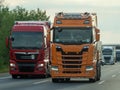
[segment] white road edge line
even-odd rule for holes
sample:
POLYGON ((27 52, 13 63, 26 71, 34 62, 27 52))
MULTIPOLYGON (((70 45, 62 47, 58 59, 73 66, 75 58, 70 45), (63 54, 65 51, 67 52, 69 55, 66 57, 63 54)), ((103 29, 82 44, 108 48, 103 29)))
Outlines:
POLYGON ((45 81, 35 82, 32 84, 39 84, 44 83, 50 80, 43 80, 45 81))
POLYGON ((1 77, 0 80, 11 78, 11 76, 7 76, 9 77, 1 77))
POLYGON ((102 81, 98 83, 100 85, 104 83, 106 81, 102 81))
POLYGON ((117 76, 116 75, 112 75, 113 78, 117 76))

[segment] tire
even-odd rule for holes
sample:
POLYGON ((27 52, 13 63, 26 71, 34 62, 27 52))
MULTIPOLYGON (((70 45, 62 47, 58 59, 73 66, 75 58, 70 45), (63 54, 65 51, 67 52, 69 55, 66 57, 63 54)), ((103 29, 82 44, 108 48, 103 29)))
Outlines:
POLYGON ((50 73, 50 69, 48 64, 47 64, 46 69, 45 73, 46 72, 45 76, 46 78, 51 77, 50 73))
POLYGON ((59 83, 57 82, 61 83, 64 82, 64 78, 52 78, 52 82, 55 83, 59 83))
POLYGON ((89 82, 96 82, 96 77, 94 80, 93 78, 89 78, 89 82))
POLYGON ((96 66, 96 74, 94 78, 89 78, 90 83, 91 82, 95 82, 100 80, 100 75, 101 77, 100 73, 101 75, 100 64, 96 66))
POLYGON ((65 78, 65 81, 68 82, 70 81, 70 78, 65 78))
POLYGON ((97 79, 95 80, 99 81, 101 76, 101 67, 100 64, 97 68, 97 79))
POLYGON ((17 75, 12 75, 13 80, 14 79, 17 79, 17 75))
POLYGON ((52 78, 52 82, 55 83, 56 83, 60 80, 56 78, 52 78))

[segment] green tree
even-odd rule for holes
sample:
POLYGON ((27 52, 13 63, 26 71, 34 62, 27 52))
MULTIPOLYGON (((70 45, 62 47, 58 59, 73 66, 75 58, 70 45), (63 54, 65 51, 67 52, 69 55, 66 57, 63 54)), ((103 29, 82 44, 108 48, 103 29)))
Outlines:
POLYGON ((50 17, 46 15, 46 11, 43 11, 38 8, 36 9, 38 10, 31 10, 29 11, 24 8, 23 8, 19 6, 16 7, 16 8, 12 10, 13 15, 16 21, 19 20, 23 21, 28 20, 42 20, 40 21, 47 20, 45 21, 49 20, 50 17))
POLYGON ((35 20, 42 20, 46 21, 49 20, 50 17, 46 15, 46 11, 43 11, 39 9, 39 8, 35 10, 31 10, 29 11, 24 8, 18 6, 14 9, 13 10, 9 10, 9 7, 3 5, 4 1, 5 0, 0 0, 0 73, 1 71, 1 70, 7 67, 8 67, 9 61, 9 51, 6 47, 5 43, 6 37, 8 37, 10 35, 10 31, 12 27, 13 26, 15 21, 20 21, 35 20))

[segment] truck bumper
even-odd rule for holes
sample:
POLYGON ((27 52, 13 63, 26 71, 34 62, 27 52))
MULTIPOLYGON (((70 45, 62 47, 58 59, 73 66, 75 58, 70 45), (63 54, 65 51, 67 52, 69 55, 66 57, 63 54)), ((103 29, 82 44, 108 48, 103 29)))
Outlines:
POLYGON ((90 71, 88 71, 77 73, 72 73, 74 74, 70 73, 63 73, 55 71, 51 71, 51 74, 52 78, 94 78, 95 76, 96 75, 94 70, 90 71))
POLYGON ((45 75, 47 74, 43 71, 35 72, 21 72, 17 71, 19 72, 15 71, 10 71, 10 74, 13 75, 45 75))
MULTIPOLYGON (((41 66, 43 67, 38 67, 38 64, 36 63, 32 63, 26 62, 30 64, 23 63, 21 64, 22 63, 19 64, 16 62, 12 60, 10 60, 9 73, 12 75, 45 75, 46 73, 45 65, 41 66)), ((42 62, 41 62, 41 63, 45 64, 42 62)), ((40 65, 40 62, 39 63, 40 65)))

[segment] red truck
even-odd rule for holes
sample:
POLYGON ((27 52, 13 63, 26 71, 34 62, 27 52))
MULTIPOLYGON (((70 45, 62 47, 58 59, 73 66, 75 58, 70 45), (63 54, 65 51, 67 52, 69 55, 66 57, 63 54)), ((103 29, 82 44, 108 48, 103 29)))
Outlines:
POLYGON ((41 75, 45 76, 49 75, 50 72, 49 67, 49 58, 50 60, 49 54, 50 50, 49 35, 50 23, 46 21, 16 21, 13 27, 12 28, 11 32, 10 37, 6 39, 6 45, 9 46, 9 54, 10 58, 9 62, 10 66, 10 71, 9 71, 12 76, 12 78, 17 78, 18 76, 35 75, 41 75))

